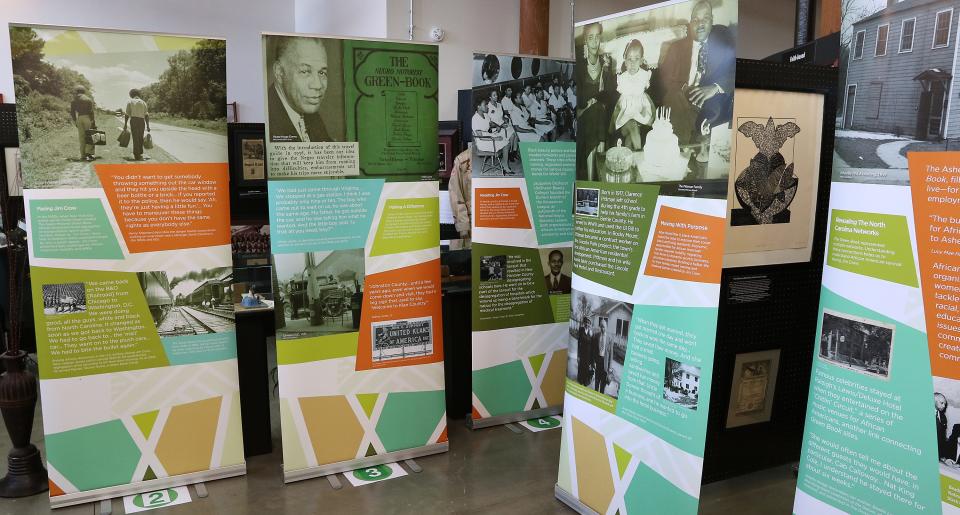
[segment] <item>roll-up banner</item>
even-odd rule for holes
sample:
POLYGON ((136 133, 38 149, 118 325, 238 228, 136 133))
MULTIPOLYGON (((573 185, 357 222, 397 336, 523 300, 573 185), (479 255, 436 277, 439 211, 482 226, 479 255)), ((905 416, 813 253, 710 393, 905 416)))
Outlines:
POLYGON ((718 2, 682 1, 662 3, 576 24, 575 30, 577 102, 577 179, 574 194, 573 290, 568 335, 568 359, 557 497, 583 513, 697 513, 712 373, 727 201, 735 64, 737 1, 718 2))
POLYGON ((429 44, 278 34, 263 35, 267 121, 268 194, 272 249, 279 290, 276 306, 285 314, 277 335, 284 477, 289 482, 447 450, 440 283, 438 149, 438 47, 429 44))
POLYGON ((143 33, 21 25, 9 26, 22 161, 26 221, 51 504, 57 507, 245 473, 232 299, 226 121, 225 40, 143 33))
POLYGON ((573 61, 547 58, 476 53, 473 60, 472 174, 473 185, 472 406, 470 425, 475 428, 559 413, 562 407, 571 292, 573 221, 572 211, 576 153, 575 136, 576 87, 573 81, 573 61))
POLYGON ((794 510, 798 515, 821 513, 960 513, 960 506, 960 262, 960 153, 950 151, 960 132, 954 81, 957 71, 956 19, 952 4, 936 1, 920 4, 872 4, 856 2, 843 6, 845 54, 840 73, 843 104, 838 112, 826 254, 801 461, 794 510))

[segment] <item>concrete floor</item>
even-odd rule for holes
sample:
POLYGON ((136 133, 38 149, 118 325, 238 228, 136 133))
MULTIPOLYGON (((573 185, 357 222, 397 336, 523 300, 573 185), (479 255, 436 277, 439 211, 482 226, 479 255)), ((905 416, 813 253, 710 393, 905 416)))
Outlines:
MULTIPOLYGON (((199 500, 191 488, 192 503, 161 509, 164 515, 269 515, 327 513, 514 513, 525 514, 574 513, 554 498, 553 491, 557 473, 561 430, 516 434, 504 427, 495 427, 474 431, 467 429, 462 420, 451 420, 449 427, 450 452, 416 459, 424 472, 386 481, 361 487, 352 487, 343 479, 344 489, 334 491, 325 479, 320 478, 284 485, 281 478, 279 415, 274 401, 273 427, 274 450, 272 454, 248 458, 248 475, 206 483, 210 496, 199 500)), ((795 481, 788 465, 725 481, 705 485, 702 490, 700 513, 723 515, 791 514, 795 481)), ((51 513, 47 495, 41 494, 34 497, 14 500, 0 498, 0 515, 35 515, 51 513)), ((96 508, 89 504, 55 510, 56 515, 94 515, 96 508)), ((4 427, 0 432, 0 474, 5 468, 5 460, 10 444, 4 427)), ((43 452, 39 407, 33 439, 43 452)), ((113 502, 114 513, 123 514, 122 501, 116 498, 113 502)), ((669 513, 669 510, 652 510, 651 513, 669 513)))

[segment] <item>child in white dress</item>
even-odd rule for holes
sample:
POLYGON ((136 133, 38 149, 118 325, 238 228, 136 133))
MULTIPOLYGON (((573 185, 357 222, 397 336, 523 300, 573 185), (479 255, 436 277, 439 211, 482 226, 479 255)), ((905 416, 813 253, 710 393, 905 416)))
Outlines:
POLYGON ((613 114, 614 128, 621 133, 625 145, 635 151, 642 150, 642 135, 648 131, 654 120, 655 105, 647 92, 649 87, 652 73, 647 67, 643 58, 644 48, 638 40, 634 39, 628 43, 624 51, 624 60, 621 71, 617 77, 617 89, 620 95, 613 114))

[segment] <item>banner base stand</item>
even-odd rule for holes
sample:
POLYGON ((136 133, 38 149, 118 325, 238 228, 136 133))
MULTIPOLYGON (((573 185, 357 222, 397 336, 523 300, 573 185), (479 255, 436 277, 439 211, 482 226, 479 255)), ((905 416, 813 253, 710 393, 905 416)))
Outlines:
POLYGON ((553 407, 542 408, 534 410, 519 412, 479 419, 474 419, 470 417, 466 417, 466 424, 469 429, 477 429, 516 422, 524 421, 541 417, 561 414, 563 409, 562 406, 551 406, 553 407))
POLYGON ((412 472, 417 473, 422 473, 423 469, 413 458, 404 460, 404 463, 410 468, 412 472))
POLYGON ((449 448, 449 442, 442 442, 436 444, 357 459, 288 472, 284 472, 284 484, 324 476, 329 476, 343 472, 347 472, 366 467, 402 461, 423 456, 447 452, 449 448))
POLYGON ((51 497, 50 502, 51 508, 57 508, 100 501, 106 501, 101 506, 110 503, 113 498, 160 490, 170 488, 238 476, 246 474, 246 464, 239 464, 210 470, 138 482, 134 484, 122 485, 81 492, 72 493, 51 497))
POLYGON ((336 473, 323 476, 326 478, 332 489, 339 490, 343 487, 342 483, 338 477, 336 473))
POLYGON ((516 434, 522 434, 524 431, 513 423, 508 423, 503 425, 512 432, 516 434))
MULTIPOLYGON (((112 499, 104 499, 99 502, 99 515, 112 515, 112 499)), ((97 512, 95 507, 95 515, 97 512)))
POLYGON ((595 511, 577 499, 571 494, 557 485, 555 485, 555 497, 560 501, 581 515, 599 515, 595 511))
POLYGON ((193 485, 198 498, 205 498, 209 495, 204 482, 199 482, 193 485))

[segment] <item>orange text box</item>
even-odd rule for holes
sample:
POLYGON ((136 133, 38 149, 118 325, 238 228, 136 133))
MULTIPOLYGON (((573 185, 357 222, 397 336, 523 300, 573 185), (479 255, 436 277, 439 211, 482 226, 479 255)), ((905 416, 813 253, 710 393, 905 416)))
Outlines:
POLYGON ((708 283, 719 283, 722 269, 723 241, 725 219, 718 217, 662 206, 656 223, 654 236, 648 256, 645 275, 688 281, 708 283))
MULTIPOLYGON (((364 286, 358 348, 356 356, 356 370, 364 370, 443 362, 440 272, 440 261, 438 259, 414 265, 376 274, 366 276, 364 286), (432 331, 431 351, 423 354, 419 345, 411 345, 408 356, 403 356, 404 349, 399 347, 390 348, 383 352, 374 353, 374 326, 396 328, 403 331, 402 322, 407 321, 417 324, 426 319, 430 320, 432 331)), ((403 336, 397 336, 393 342, 399 344, 403 336)))
POLYGON ((908 160, 923 300, 932 373, 936 376, 960 378, 960 203, 960 152, 909 152, 908 160))
POLYGON ((130 253, 137 253, 224 245, 230 243, 230 218, 228 165, 224 163, 158 163, 154 164, 97 164, 95 168, 130 253))
POLYGON ((522 194, 519 188, 474 188, 475 199, 474 203, 476 227, 499 228, 510 228, 527 229, 531 228, 530 220, 525 205, 522 194))

